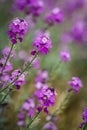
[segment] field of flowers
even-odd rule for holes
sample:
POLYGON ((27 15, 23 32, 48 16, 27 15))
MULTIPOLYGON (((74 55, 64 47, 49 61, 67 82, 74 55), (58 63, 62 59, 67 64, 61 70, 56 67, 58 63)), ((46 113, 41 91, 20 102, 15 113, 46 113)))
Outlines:
POLYGON ((0 14, 1 18, 0 23, 0 130, 87 130, 87 0, 0 0, 0 14))

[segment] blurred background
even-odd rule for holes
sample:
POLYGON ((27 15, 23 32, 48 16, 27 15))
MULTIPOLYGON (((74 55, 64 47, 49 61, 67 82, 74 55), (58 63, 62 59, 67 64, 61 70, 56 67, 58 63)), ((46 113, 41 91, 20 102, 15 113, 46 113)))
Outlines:
MULTIPOLYGON (((57 69, 53 76, 56 78, 53 78, 51 85, 55 87, 58 93, 56 104, 60 103, 64 95, 67 88, 68 88, 67 83, 67 81, 71 79, 72 76, 79 76, 83 83, 83 87, 77 96, 75 93, 71 98, 66 108, 61 115, 58 116, 58 120, 56 124, 58 130, 78 130, 78 125, 82 122, 81 115, 82 112, 84 107, 87 107, 87 0, 43 0, 45 4, 45 8, 44 13, 40 16, 35 24, 31 21, 30 22, 29 16, 27 16, 22 12, 13 10, 12 7, 14 1, 10 0, 0 0, 0 53, 0 58, 1 56, 1 50, 6 46, 10 45, 10 42, 7 34, 8 26, 12 19, 16 17, 26 18, 28 21, 31 27, 28 34, 25 37, 23 43, 20 43, 15 46, 15 51, 16 49, 17 56, 14 62, 14 68, 18 68, 23 66, 23 59, 20 58, 20 52, 23 51, 28 55, 32 47, 33 40, 38 30, 43 28, 46 27, 46 24, 43 19, 44 19, 45 15, 53 9, 53 8, 58 7, 62 9, 65 15, 64 22, 58 25, 55 25, 49 29, 51 40, 52 38, 53 47, 48 55, 44 56, 40 55, 40 69, 47 69, 50 76, 50 73, 54 65, 55 66, 59 61, 59 52, 66 49, 70 51, 71 57, 72 60, 68 63, 62 63, 62 64, 58 70, 57 69), (77 29, 80 35, 78 39, 73 35, 71 35, 73 31, 74 26, 77 26, 77 29), (80 27, 80 30, 78 23, 81 22, 85 25, 80 27), (83 37, 85 38, 80 38, 83 37)), ((19 108, 20 108, 25 100, 33 93, 34 89, 34 79, 36 75, 38 70, 32 69, 27 77, 27 81, 26 85, 21 87, 21 90, 20 90, 16 92, 12 92, 11 97, 12 98, 11 102, 3 105, 0 109, 0 130, 19 130, 19 129, 16 124, 17 120, 17 116, 19 108)), ((43 126, 45 123, 46 114, 42 113, 40 118, 39 123, 33 130, 39 130, 39 126, 43 126)), ((51 107, 50 112, 53 112, 56 108, 56 106, 52 108, 51 107)))

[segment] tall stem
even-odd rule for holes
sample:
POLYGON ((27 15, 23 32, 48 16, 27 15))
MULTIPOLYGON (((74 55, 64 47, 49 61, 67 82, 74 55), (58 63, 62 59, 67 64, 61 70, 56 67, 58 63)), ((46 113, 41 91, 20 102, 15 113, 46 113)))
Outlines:
POLYGON ((34 120, 39 116, 40 112, 37 112, 37 113, 34 118, 30 121, 26 128, 26 130, 30 130, 29 129, 34 120))
POLYGON ((7 57, 2 69, 1 74, 1 76, 3 72, 7 63, 11 53, 14 45, 13 43, 11 46, 11 48, 7 57))

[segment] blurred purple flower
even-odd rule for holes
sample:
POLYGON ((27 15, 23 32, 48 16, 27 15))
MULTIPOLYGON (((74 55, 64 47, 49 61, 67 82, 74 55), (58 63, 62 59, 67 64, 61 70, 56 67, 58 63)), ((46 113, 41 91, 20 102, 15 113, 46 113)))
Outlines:
POLYGON ((14 2, 12 6, 13 10, 18 10, 23 11, 27 14, 32 14, 34 16, 39 16, 43 11, 44 5, 43 0, 24 0, 18 1, 20 0, 14 0, 14 2))
MULTIPOLYGON (((13 67, 11 63, 11 62, 8 61, 3 71, 4 72, 8 72, 12 71, 13 67)), ((6 60, 6 58, 2 58, 1 60, 0 58, 0 70, 1 72, 4 64, 5 64, 6 60)))
POLYGON ((55 124, 51 122, 49 122, 45 124, 43 128, 47 130, 57 130, 57 128, 55 124))
POLYGON ((67 51, 61 51, 60 54, 60 58, 62 62, 67 62, 71 60, 71 57, 69 52, 67 51))
POLYGON ((70 85, 75 92, 78 93, 80 88, 84 87, 83 86, 82 81, 81 82, 80 78, 76 77, 72 77, 72 80, 70 81, 68 81, 68 85, 70 85))
MULTIPOLYGON (((10 47, 8 46, 6 46, 2 51, 2 53, 3 57, 7 57, 10 51, 10 47)), ((10 57, 15 58, 16 54, 15 50, 12 50, 10 56, 10 57)))
POLYGON ((64 18, 64 15, 61 9, 59 8, 54 8, 50 14, 46 16, 45 20, 49 25, 53 25, 54 23, 58 24, 62 22, 63 22, 64 18))
POLYGON ((87 123, 87 108, 84 108, 84 110, 82 114, 82 118, 84 121, 84 123, 87 123))
POLYGON ((35 82, 46 83, 49 79, 48 71, 46 70, 40 70, 42 71, 38 71, 38 73, 35 79, 35 82))

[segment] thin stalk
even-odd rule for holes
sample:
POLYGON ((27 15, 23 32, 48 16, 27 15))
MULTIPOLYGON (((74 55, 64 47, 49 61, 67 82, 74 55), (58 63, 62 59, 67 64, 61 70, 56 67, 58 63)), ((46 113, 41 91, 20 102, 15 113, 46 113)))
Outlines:
POLYGON ((13 45, 12 43, 11 48, 7 57, 2 69, 1 74, 2 74, 4 70, 9 58, 13 48, 14 44, 13 45))
POLYGON ((37 112, 37 113, 34 118, 30 121, 26 128, 26 130, 30 130, 29 129, 34 120, 39 116, 40 112, 37 112))
POLYGON ((6 94, 2 99, 0 102, 1 105, 9 94, 10 92, 10 91, 8 90, 6 94))

